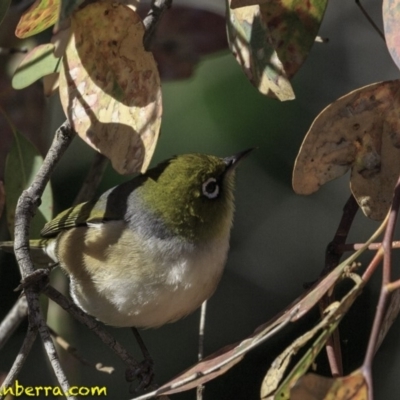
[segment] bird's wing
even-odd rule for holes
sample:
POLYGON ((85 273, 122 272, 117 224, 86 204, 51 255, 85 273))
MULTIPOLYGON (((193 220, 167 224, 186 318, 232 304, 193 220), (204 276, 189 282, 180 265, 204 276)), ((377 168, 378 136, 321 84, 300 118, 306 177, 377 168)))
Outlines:
POLYGON ((82 203, 66 210, 57 215, 54 219, 47 223, 41 231, 41 237, 50 237, 55 236, 62 231, 68 229, 81 226, 86 226, 89 224, 101 223, 105 221, 121 219, 121 215, 119 215, 112 210, 108 210, 107 207, 103 206, 103 202, 99 201, 82 203))
POLYGON ((127 208, 128 198, 131 198, 130 205, 132 211, 135 206, 135 201, 133 201, 135 190, 147 179, 143 176, 139 176, 133 179, 108 190, 99 197, 97 201, 92 201, 80 204, 64 211, 57 216, 45 225, 41 232, 41 236, 46 237, 50 237, 58 235, 63 230, 81 226, 87 226, 91 224, 98 224, 107 221, 114 221, 123 220, 127 212, 127 208))

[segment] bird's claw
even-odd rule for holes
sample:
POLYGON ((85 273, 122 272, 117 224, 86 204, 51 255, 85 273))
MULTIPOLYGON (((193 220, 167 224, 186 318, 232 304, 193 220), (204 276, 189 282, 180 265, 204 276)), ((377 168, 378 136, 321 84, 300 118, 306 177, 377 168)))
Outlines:
POLYGON ((21 280, 19 285, 13 290, 15 291, 19 291, 24 289, 29 286, 36 286, 37 291, 40 292, 49 282, 49 276, 50 270, 46 268, 41 268, 43 269, 38 269, 36 270, 25 278, 21 280))
POLYGON ((144 389, 148 388, 152 382, 154 378, 154 364, 152 358, 146 358, 137 365, 136 366, 127 368, 126 373, 126 379, 129 383, 139 379, 139 385, 133 388, 131 384, 130 391, 132 393, 134 393, 144 389))

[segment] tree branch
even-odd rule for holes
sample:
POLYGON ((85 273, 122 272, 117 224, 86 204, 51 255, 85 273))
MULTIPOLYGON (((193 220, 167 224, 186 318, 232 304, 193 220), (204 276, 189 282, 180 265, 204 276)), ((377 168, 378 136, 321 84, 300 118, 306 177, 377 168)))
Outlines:
POLYGON ((35 340, 37 336, 37 330, 29 326, 28 330, 23 343, 19 352, 6 378, 3 382, 0 389, 0 400, 4 399, 6 395, 4 393, 4 389, 9 387, 13 385, 28 356, 35 340))
MULTIPOLYGON (((44 189, 56 165, 74 137, 74 132, 67 121, 56 132, 55 137, 42 165, 29 188, 23 191, 18 201, 15 214, 15 233, 14 248, 15 254, 20 270, 23 281, 35 271, 32 262, 29 251, 29 228, 31 220, 39 206, 44 189)), ((29 323, 30 329, 38 331, 44 344, 48 356, 56 376, 62 389, 67 392, 69 388, 68 382, 59 362, 56 351, 40 308, 38 290, 37 285, 28 285, 25 289, 25 295, 27 300, 29 312, 29 323)))
POLYGON ((390 298, 391 293, 387 290, 387 286, 390 282, 392 265, 392 243, 400 205, 400 176, 395 187, 394 194, 386 230, 382 243, 383 258, 382 281, 380 295, 371 333, 363 365, 363 369, 369 388, 369 398, 373 398, 372 365, 374 356, 380 341, 382 326, 384 320, 386 316, 387 308, 390 298))
POLYGON ((0 349, 2 348, 22 321, 27 316, 28 312, 28 306, 27 301, 25 296, 21 296, 17 301, 13 307, 8 313, 1 323, 0 326, 0 349))

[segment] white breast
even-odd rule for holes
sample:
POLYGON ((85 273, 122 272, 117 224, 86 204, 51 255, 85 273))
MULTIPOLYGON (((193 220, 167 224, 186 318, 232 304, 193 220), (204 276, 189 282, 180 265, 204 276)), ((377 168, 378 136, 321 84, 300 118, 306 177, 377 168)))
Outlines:
MULTIPOLYGON (((118 241, 111 245, 104 245, 102 256, 92 256, 91 243, 96 243, 96 247, 100 245, 99 238, 104 239, 104 243, 110 243, 110 226, 107 227, 107 235, 101 227, 79 228, 73 229, 76 235, 81 235, 85 246, 81 260, 85 264, 84 271, 70 268, 71 264, 65 259, 63 267, 69 272, 71 280, 71 294, 75 302, 84 310, 106 324, 117 326, 156 327, 183 317, 195 310, 212 295, 220 279, 226 260, 229 244, 229 235, 221 239, 216 239, 199 247, 174 239, 155 239, 133 238, 131 233, 122 230, 119 222, 110 222, 119 233, 118 241), (93 241, 93 232, 87 232, 98 228, 98 237, 93 241), (131 257, 126 257, 125 246, 130 246, 131 257)), ((75 266, 78 260, 73 260, 75 266)))

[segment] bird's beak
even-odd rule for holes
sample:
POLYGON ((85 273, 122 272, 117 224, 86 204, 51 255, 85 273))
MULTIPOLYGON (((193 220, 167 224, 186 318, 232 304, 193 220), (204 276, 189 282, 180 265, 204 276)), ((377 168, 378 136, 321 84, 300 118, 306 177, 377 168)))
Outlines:
POLYGON ((234 155, 229 157, 225 157, 223 160, 226 165, 226 167, 225 174, 229 174, 233 172, 238 165, 240 161, 247 157, 255 148, 256 147, 253 147, 240 152, 234 155))

